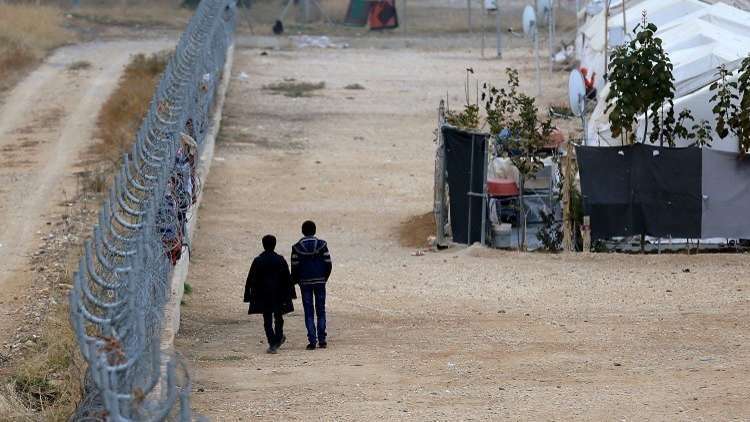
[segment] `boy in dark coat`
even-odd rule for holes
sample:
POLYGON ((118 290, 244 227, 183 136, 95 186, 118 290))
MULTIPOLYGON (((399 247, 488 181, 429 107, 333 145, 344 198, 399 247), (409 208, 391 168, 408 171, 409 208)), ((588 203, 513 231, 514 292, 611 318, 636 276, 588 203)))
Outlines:
POLYGON ((332 260, 326 242, 315 237, 316 231, 315 223, 311 221, 305 221, 302 226, 303 238, 292 247, 291 264, 292 268, 291 275, 293 283, 300 285, 305 317, 305 324, 307 329, 309 343, 306 350, 313 350, 317 347, 326 348, 327 344, 325 301, 326 297, 326 285, 332 270, 332 260), (315 321, 317 315, 317 328, 315 321))
POLYGON ((244 294, 244 302, 249 304, 248 314, 262 314, 264 319, 264 326, 269 346, 268 353, 276 353, 279 347, 285 342, 286 338, 283 334, 283 315, 293 311, 292 299, 296 297, 296 292, 290 278, 289 266, 283 257, 274 252, 276 244, 276 238, 270 234, 262 238, 264 252, 254 259, 247 278, 244 294))

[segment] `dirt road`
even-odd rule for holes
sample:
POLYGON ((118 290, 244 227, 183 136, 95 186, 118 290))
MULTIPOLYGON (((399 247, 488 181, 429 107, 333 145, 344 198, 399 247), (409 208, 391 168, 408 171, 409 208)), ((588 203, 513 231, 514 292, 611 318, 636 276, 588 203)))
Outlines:
POLYGON ((171 46, 168 41, 121 41, 81 44, 62 48, 57 51, 7 95, 0 109, 0 222, 0 288, 4 291, 0 303, 0 343, 5 342, 21 315, 17 315, 17 310, 22 302, 34 294, 27 290, 33 269, 29 267, 29 254, 36 249, 42 228, 66 207, 66 199, 76 194, 78 187, 74 173, 81 170, 80 164, 88 148, 92 145, 99 109, 117 85, 121 73, 132 54, 157 52, 171 46), (69 66, 75 62, 88 63, 78 70, 70 70, 69 66))
MULTIPOLYGON (((206 186, 189 278, 194 292, 187 297, 177 347, 186 356, 194 377, 193 403, 199 412, 218 421, 259 420, 671 420, 747 420, 750 416, 750 287, 747 255, 653 256, 520 254, 471 248, 412 256, 413 250, 400 247, 396 233, 402 221, 431 210, 434 136, 437 103, 448 87, 453 105, 463 101, 464 68, 471 65, 482 78, 501 80, 504 65, 520 66, 528 88, 533 77, 527 51, 513 50, 506 62, 477 60, 478 52, 352 49, 279 51, 238 50, 213 170, 206 186), (278 355, 267 355, 260 316, 248 317, 241 297, 246 272, 264 234, 276 233, 284 256, 299 236, 299 223, 310 217, 318 222, 320 236, 329 240, 335 268, 329 286, 329 350, 306 351, 300 301, 286 322, 288 341, 278 355), (327 84, 311 97, 293 98, 269 93, 263 86, 289 79, 327 84), (344 89, 359 82, 366 90, 344 89)), ((549 97, 563 98, 564 73, 544 80, 549 97)))

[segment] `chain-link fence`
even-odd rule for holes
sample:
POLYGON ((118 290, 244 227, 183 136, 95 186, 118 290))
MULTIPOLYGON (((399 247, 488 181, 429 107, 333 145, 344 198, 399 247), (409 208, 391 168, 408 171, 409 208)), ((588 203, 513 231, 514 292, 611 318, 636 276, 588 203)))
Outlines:
POLYGON ((186 227, 190 209, 196 202, 199 184, 195 172, 210 126, 215 97, 222 75, 232 37, 236 12, 235 0, 203 0, 182 35, 157 88, 132 150, 124 159, 107 199, 102 206, 92 239, 86 243, 70 298, 71 318, 82 353, 89 365, 86 383, 86 396, 73 420, 156 421, 172 418, 191 420, 189 397, 190 383, 187 372, 175 356, 162 351, 160 346, 166 305, 171 291, 170 281, 173 268, 187 244, 186 227))

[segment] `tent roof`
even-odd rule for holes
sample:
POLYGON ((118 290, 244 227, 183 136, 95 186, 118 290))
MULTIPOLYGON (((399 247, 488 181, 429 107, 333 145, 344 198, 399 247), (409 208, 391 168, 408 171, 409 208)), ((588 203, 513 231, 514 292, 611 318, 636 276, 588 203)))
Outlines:
MULTIPOLYGON (((632 1, 626 2, 626 18, 627 34, 631 34, 637 25, 641 23, 642 17, 642 11, 646 11, 649 22, 656 24, 660 28, 670 23, 693 13, 711 6, 698 0, 646 0, 644 1, 632 1)), ((586 39, 587 48, 597 51, 603 51, 605 42, 604 31, 604 15, 603 11, 591 19, 581 28, 581 32, 586 39)), ((610 9, 609 28, 622 27, 623 17, 620 7, 614 7, 610 9)))

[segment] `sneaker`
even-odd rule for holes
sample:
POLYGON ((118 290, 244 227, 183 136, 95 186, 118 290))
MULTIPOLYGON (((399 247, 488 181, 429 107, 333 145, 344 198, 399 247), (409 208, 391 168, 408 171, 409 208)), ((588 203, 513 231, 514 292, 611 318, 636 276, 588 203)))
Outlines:
POLYGON ((268 348, 267 351, 268 354, 277 354, 277 348, 276 346, 272 346, 268 348))
POLYGON ((316 348, 316 344, 315 343, 311 343, 306 346, 306 350, 314 350, 316 348))
POLYGON ((325 349, 326 347, 327 349, 327 342, 320 342, 319 344, 319 348, 325 349))

